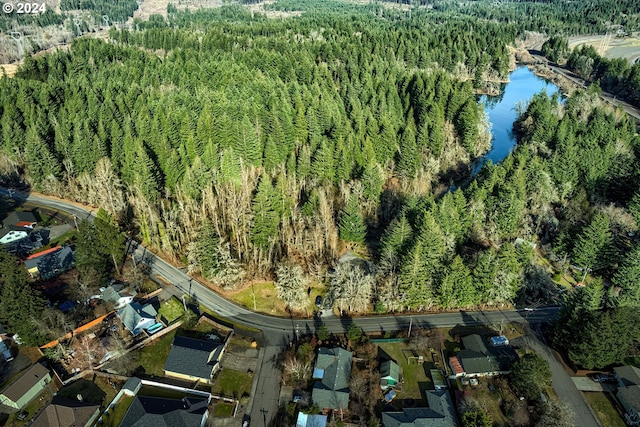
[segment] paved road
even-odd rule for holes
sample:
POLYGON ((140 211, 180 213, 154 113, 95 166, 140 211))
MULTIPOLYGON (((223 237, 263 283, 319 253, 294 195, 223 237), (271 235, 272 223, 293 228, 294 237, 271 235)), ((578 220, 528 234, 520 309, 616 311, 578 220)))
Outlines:
POLYGON ((565 369, 558 354, 544 343, 544 335, 539 330, 535 332, 529 331, 523 339, 528 346, 541 356, 549 363, 552 376, 552 381, 553 387, 558 397, 568 405, 573 411, 575 415, 575 425, 582 427, 602 427, 602 426, 591 410, 582 392, 578 390, 574 382, 565 369))
MULTIPOLYGON (((345 333, 350 323, 355 322, 366 332, 407 330, 409 326, 430 328, 451 327, 460 324, 468 325, 497 324, 504 322, 545 323, 556 317, 559 307, 550 307, 529 311, 520 310, 470 311, 461 311, 453 313, 365 317, 353 319, 330 316, 312 319, 300 319, 276 317, 254 312, 229 302, 204 285, 195 280, 135 242, 133 242, 131 251, 137 262, 143 262, 149 266, 152 274, 161 276, 180 290, 172 289, 173 294, 183 292, 195 298, 204 306, 223 317, 237 323, 262 330, 266 341, 264 356, 259 366, 259 374, 250 413, 253 425, 267 424, 277 411, 280 386, 279 381, 280 373, 275 362, 277 356, 285 346, 297 336, 313 333, 322 322, 334 333, 345 333)), ((92 212, 65 201, 0 188, 0 196, 10 197, 20 202, 25 202, 66 212, 80 219, 93 219, 92 212)))
MULTIPOLYGON (((536 54, 531 51, 529 51, 534 59, 554 72, 561 75, 570 80, 582 88, 586 88, 591 82, 586 81, 567 69, 552 64, 546 57, 536 54)), ((614 96, 602 90, 601 94, 601 98, 607 102, 615 106, 620 107, 629 115, 637 120, 640 120, 640 110, 634 106, 624 101, 618 99, 614 96)))

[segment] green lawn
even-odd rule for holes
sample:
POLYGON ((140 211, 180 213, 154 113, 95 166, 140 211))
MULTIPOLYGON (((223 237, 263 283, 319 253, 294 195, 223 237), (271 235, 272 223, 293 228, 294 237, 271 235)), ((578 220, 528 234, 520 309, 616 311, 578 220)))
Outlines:
POLYGON ((402 375, 404 379, 404 384, 402 384, 402 391, 398 392, 398 399, 412 398, 423 401, 421 404, 425 404, 424 399, 424 391, 428 389, 433 389, 433 384, 431 378, 427 376, 425 370, 431 369, 431 364, 424 363, 423 365, 418 364, 413 361, 409 364, 403 350, 409 350, 408 344, 403 343, 382 343, 378 345, 383 351, 398 363, 402 371, 402 375))
POLYGON ((233 404, 225 403, 220 403, 215 405, 214 414, 215 417, 229 417, 231 416, 233 412, 234 406, 233 404))
POLYGON ((281 316, 287 316, 284 303, 278 299, 274 283, 269 282, 263 283, 256 283, 237 293, 229 295, 229 299, 251 310, 281 316), (254 293, 255 295, 255 309, 254 306, 254 293))
POLYGON ((603 426, 610 427, 624 427, 626 425, 611 402, 605 394, 601 392, 584 392, 585 398, 603 426))
POLYGON ((177 330, 173 330, 160 338, 160 339, 141 349, 139 361, 141 366, 144 370, 144 375, 164 376, 163 367, 171 347, 172 342, 177 330))
POLYGON ((250 395, 253 378, 250 374, 229 369, 224 369, 216 374, 215 381, 212 387, 212 393, 232 397, 240 398, 245 394, 250 395))
POLYGON ((158 314, 165 319, 170 324, 174 322, 184 314, 184 308, 182 303, 176 297, 172 297, 172 298, 166 301, 161 303, 161 306, 158 311, 158 314))
POLYGON ((129 396, 123 395, 116 405, 109 413, 106 418, 100 426, 107 427, 118 427, 132 403, 135 398, 134 396, 129 396))

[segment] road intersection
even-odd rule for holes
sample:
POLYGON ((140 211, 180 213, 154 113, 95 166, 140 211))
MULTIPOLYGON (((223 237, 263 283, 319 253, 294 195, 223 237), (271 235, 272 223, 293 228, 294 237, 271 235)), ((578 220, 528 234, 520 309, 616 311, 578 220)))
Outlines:
MULTIPOLYGON (((249 411, 252 420, 263 420, 266 426, 269 420, 276 414, 279 405, 280 373, 276 360, 281 350, 298 336, 315 333, 320 324, 324 324, 332 333, 344 333, 351 323, 356 323, 365 332, 391 332, 408 329, 411 324, 413 328, 438 328, 453 327, 457 325, 498 325, 506 323, 517 323, 535 325, 551 322, 557 315, 560 307, 555 306, 516 310, 512 309, 483 311, 474 310, 429 314, 384 315, 353 318, 330 316, 307 318, 286 318, 257 313, 226 300, 204 284, 190 277, 184 272, 156 255, 143 246, 132 241, 129 249, 136 262, 142 262, 149 266, 151 274, 161 277, 170 284, 171 292, 177 295, 189 295, 203 306, 225 319, 234 323, 261 330, 264 338, 265 346, 261 352, 261 362, 256 373, 259 377, 256 383, 249 411)), ((11 189, 0 188, 0 196, 8 197, 20 203, 26 203, 67 213, 77 219, 93 219, 93 212, 73 203, 59 199, 33 194, 29 194, 11 189)))

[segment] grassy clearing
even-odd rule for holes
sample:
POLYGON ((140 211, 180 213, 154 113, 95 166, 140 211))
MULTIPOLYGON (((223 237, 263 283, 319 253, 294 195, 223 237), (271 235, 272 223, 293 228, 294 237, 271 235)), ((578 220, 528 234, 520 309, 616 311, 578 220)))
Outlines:
POLYGON ((136 397, 123 395, 114 408, 110 411, 106 418, 101 425, 105 427, 118 427, 125 416, 127 411, 136 397))
POLYGON ((174 322, 181 317, 184 313, 184 308, 182 303, 175 297, 171 297, 170 299, 162 303, 157 313, 166 320, 170 324, 174 322))
POLYGON ((171 347, 176 330, 173 330, 156 341, 149 345, 148 345, 141 349, 139 362, 144 371, 144 375, 163 376, 164 374, 163 369, 166 359, 171 347))
POLYGON ((217 417, 229 417, 233 414, 234 405, 227 403, 220 403, 215 406, 214 412, 214 416, 217 417))
POLYGON ((433 384, 431 379, 426 373, 429 369, 433 368, 433 364, 427 363, 420 365, 413 361, 409 364, 407 358, 410 352, 408 345, 404 343, 384 343, 379 345, 380 349, 394 360, 400 366, 404 380, 404 384, 402 384, 402 391, 398 391, 398 399, 412 398, 421 401, 421 405, 426 405, 424 398, 424 391, 428 389, 433 389, 433 384))
POLYGON ((626 425, 609 399, 603 392, 583 392, 585 398, 603 426, 612 427, 624 427, 626 425))
POLYGON ((216 375, 214 383, 212 387, 212 393, 227 396, 232 396, 238 398, 242 397, 244 394, 249 395, 250 393, 253 380, 253 375, 250 374, 229 369, 224 369, 216 375))
POLYGON ((263 283, 256 283, 237 293, 229 295, 229 299, 251 310, 279 316, 287 316, 284 303, 278 299, 274 283, 269 282, 263 283), (254 293, 255 295, 255 307, 254 304, 254 293))

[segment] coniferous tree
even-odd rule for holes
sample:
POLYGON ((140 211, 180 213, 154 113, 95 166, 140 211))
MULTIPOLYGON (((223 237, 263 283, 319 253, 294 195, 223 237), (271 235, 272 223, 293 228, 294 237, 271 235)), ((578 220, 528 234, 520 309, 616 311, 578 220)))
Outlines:
POLYGON ((615 248, 613 245, 613 236, 610 229, 610 222, 607 215, 600 213, 596 213, 587 227, 579 234, 573 250, 573 254, 572 259, 575 264, 587 270, 599 271, 612 263, 615 258, 615 248))
POLYGON ((640 307, 640 246, 636 246, 626 257, 621 266, 612 279, 613 285, 621 288, 619 299, 619 304, 625 306, 640 307))
POLYGON ((43 345, 49 337, 44 336, 39 333, 40 328, 36 328, 46 304, 38 292, 33 289, 28 282, 26 270, 16 258, 6 252, 0 252, 0 318, 9 330, 19 335, 24 343, 31 346, 43 345))
POLYGON ((360 208, 358 198, 352 195, 347 202, 341 214, 339 227, 340 233, 340 238, 346 241, 360 244, 364 243, 366 235, 366 228, 364 224, 363 218, 360 212, 360 208))
POLYGON ((277 206, 277 196, 273 187, 271 180, 267 174, 263 174, 259 183, 256 195, 253 201, 253 210, 254 218, 252 230, 252 240, 254 244, 264 250, 269 251, 275 243, 279 224, 280 218, 276 210, 277 206))
POLYGON ((114 219, 107 212, 102 209, 99 209, 94 222, 96 235, 99 245, 95 250, 97 250, 110 257, 114 264, 115 269, 119 274, 119 262, 124 255, 126 238, 120 231, 114 219))

